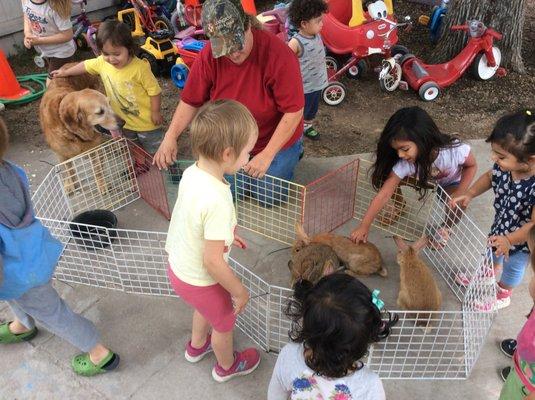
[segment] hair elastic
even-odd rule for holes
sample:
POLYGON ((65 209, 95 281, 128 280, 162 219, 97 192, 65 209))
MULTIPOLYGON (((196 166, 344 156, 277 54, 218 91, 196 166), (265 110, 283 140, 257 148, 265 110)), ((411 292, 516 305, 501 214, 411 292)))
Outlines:
POLYGON ((380 312, 384 307, 384 301, 383 301, 379 298, 380 290, 376 289, 374 289, 372 293, 372 302, 377 308, 380 312))

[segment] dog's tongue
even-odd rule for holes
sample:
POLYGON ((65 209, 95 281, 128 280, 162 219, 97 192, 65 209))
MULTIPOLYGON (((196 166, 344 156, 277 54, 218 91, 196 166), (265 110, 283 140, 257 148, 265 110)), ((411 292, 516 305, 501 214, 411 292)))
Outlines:
POLYGON ((113 139, 122 137, 122 132, 119 128, 119 130, 110 130, 110 133, 113 139))

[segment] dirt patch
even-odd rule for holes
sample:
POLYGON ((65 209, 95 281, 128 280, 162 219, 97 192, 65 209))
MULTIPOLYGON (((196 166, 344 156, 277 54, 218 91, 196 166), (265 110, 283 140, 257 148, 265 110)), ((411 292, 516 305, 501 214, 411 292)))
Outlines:
MULTIPOLYGON (((509 73, 505 78, 497 78, 487 82, 476 81, 467 74, 451 87, 447 88, 437 100, 431 103, 423 103, 413 91, 399 91, 387 94, 380 91, 376 74, 371 71, 357 81, 342 79, 348 90, 346 101, 338 107, 332 107, 322 104, 319 111, 316 126, 323 136, 316 142, 305 139, 306 156, 334 156, 373 151, 378 136, 390 115, 401 106, 419 105, 430 113, 444 132, 459 134, 462 139, 483 138, 487 136, 498 116, 506 112, 534 105, 533 96, 535 92, 535 0, 528 0, 524 36, 523 51, 528 73, 524 75, 509 73)), ((20 141, 34 148, 46 147, 38 123, 38 101, 24 106, 10 108, 3 114, 10 129, 13 140, 20 141)), ((431 49, 426 28, 416 25, 412 31, 401 33, 399 43, 408 47, 412 52, 425 60, 431 49)), ((162 111, 168 123, 175 109, 180 93, 169 78, 159 78, 163 91, 162 111)), ((33 52, 27 52, 9 61, 18 75, 39 72, 32 62, 33 52)), ((410 15, 415 22, 420 14, 429 12, 427 7, 405 1, 398 0, 395 5, 397 16, 410 15)), ((266 2, 258 4, 260 10, 269 8, 266 2)), ((89 53, 80 53, 81 58, 91 57, 89 53)), ((180 153, 188 153, 184 144, 180 153)))

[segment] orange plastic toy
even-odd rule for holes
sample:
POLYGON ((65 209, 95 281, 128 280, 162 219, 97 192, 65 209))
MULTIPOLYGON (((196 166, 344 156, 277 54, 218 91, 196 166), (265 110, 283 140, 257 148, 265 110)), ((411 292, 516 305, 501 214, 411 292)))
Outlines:
POLYGON ((7 100, 16 100, 21 98, 29 94, 30 90, 21 87, 12 69, 11 68, 3 51, 0 48, 0 100, 4 99, 7 100))

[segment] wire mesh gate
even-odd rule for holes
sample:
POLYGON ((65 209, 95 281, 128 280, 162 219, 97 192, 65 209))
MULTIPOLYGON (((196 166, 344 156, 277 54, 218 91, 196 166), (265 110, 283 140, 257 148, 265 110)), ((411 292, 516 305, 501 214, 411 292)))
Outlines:
MULTIPOLYGON (((125 139, 107 143, 53 168, 33 196, 36 214, 65 247, 56 271, 56 279, 141 294, 174 296, 166 275, 167 256, 164 249, 167 233, 136 230, 99 228, 71 222, 76 213, 97 208, 117 210, 140 198, 144 199, 167 218, 170 214, 168 205, 175 195, 166 188, 165 182, 177 185, 186 161, 164 176, 154 171, 149 157, 125 139), (82 241, 78 233, 93 232, 82 241)), ((486 278, 485 272, 492 263, 485 236, 468 216, 464 215, 452 226, 448 245, 441 250, 424 249, 424 256, 429 265, 437 271, 458 300, 457 309, 432 312, 396 311, 401 318, 388 338, 371 346, 366 363, 383 378, 430 379, 462 379, 468 377, 478 357, 495 315, 484 308, 496 298, 494 282, 486 278), (459 286, 454 280, 460 272, 471 278, 468 287, 459 286), (415 325, 415 321, 425 315, 431 326, 425 331, 415 325)), ((282 243, 291 243, 294 237, 295 222, 302 222, 309 234, 335 229, 352 218, 361 218, 375 192, 368 183, 366 163, 356 159, 306 186, 270 177, 257 181, 239 173, 233 179, 239 225, 282 243)), ((278 351, 287 343, 290 324, 283 311, 292 290, 270 284, 231 258, 229 263, 251 293, 251 299, 244 313, 240 315, 237 326, 264 350, 278 351)), ((440 187, 421 201, 413 188, 408 184, 392 199, 392 206, 374 222, 376 228, 413 240, 431 228, 442 225, 446 217, 448 197, 440 187)))

